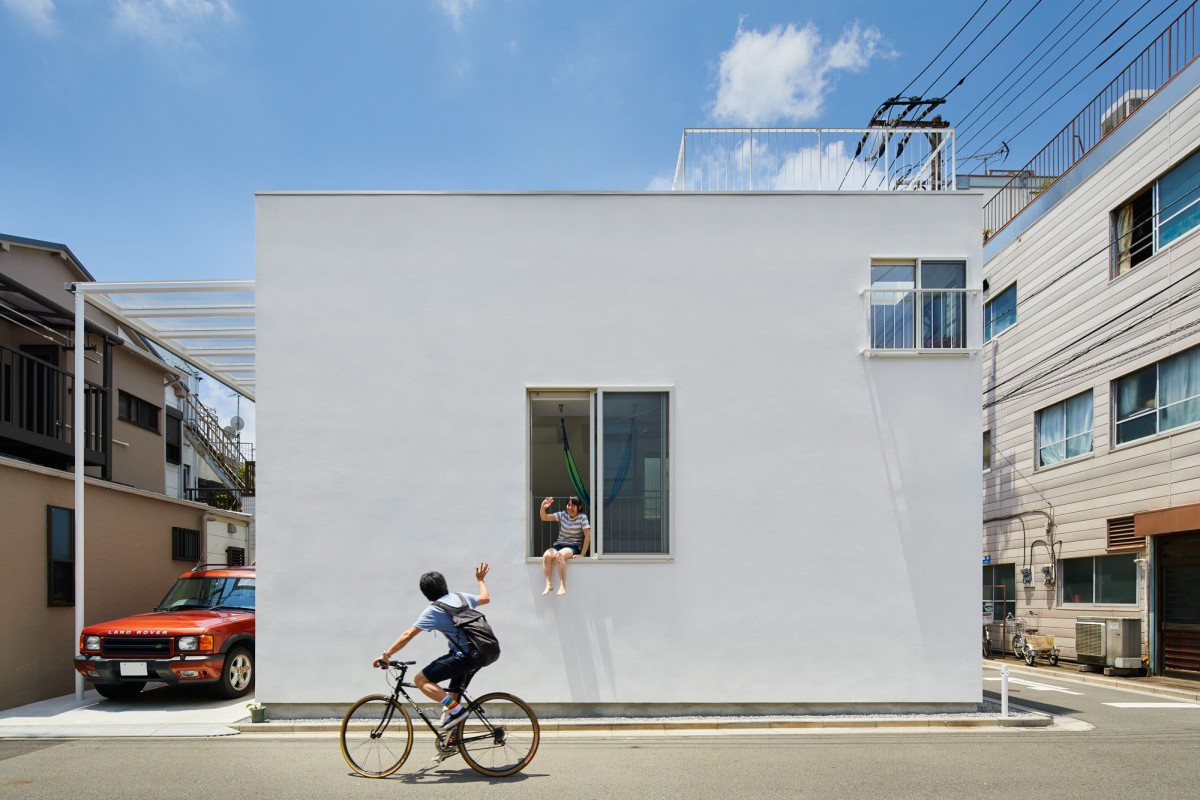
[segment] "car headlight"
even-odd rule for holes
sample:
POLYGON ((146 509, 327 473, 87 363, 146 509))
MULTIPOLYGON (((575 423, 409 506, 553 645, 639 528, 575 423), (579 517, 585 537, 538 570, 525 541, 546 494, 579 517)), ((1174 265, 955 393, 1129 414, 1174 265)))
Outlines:
POLYGON ((183 636, 178 639, 178 649, 181 651, 195 651, 198 647, 198 636, 183 636))
POLYGON ((83 647, 80 649, 87 651, 99 651, 101 648, 101 637, 94 635, 85 636, 83 647))

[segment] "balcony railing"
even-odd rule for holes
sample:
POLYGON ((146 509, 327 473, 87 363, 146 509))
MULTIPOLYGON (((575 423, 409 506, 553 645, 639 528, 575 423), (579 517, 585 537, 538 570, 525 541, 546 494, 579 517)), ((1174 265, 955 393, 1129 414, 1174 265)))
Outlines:
MULTIPOLYGON (((660 491, 648 491, 638 492, 622 491, 604 509, 604 533, 602 542, 597 542, 596 516, 590 508, 584 508, 592 525, 592 540, 588 555, 596 551, 612 555, 652 554, 659 555, 669 553, 666 494, 660 491)), ((539 513, 542 496, 531 496, 533 526, 530 556, 539 556, 554 542, 558 534, 558 523, 541 521, 539 513)), ((564 510, 567 496, 555 497, 554 510, 564 510)))
POLYGON ((968 349, 968 300, 973 290, 961 289, 919 290, 914 289, 867 289, 865 293, 867 300, 867 331, 870 350, 921 351, 955 351, 968 349))
POLYGON ((1196 60, 1198 55, 1196 3, 1193 3, 1115 79, 1102 91, 1023 168, 984 206, 984 241, 992 238, 1052 186, 1077 163, 1090 153, 1143 104, 1196 60))
MULTIPOLYGON (((74 375, 53 365, 9 347, 0 344, 0 436, 10 444, 5 448, 24 458, 58 467, 73 461, 74 445, 72 434, 77 428, 73 423, 74 406, 72 399, 74 375)), ((106 445, 110 395, 105 387, 85 380, 84 422, 83 426, 85 463, 92 466, 105 464, 107 460, 106 445)))
POLYGON ((954 190, 955 186, 954 130, 949 128, 878 128, 860 129, 686 129, 683 134, 672 189, 692 191, 785 191, 789 190, 870 191, 954 190))

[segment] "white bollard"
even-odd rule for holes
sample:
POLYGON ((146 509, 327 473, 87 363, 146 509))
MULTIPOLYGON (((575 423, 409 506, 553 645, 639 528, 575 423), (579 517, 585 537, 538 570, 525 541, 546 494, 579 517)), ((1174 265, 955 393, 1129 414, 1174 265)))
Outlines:
POLYGON ((1007 718, 1009 715, 1009 691, 1008 687, 1009 673, 1008 665, 1001 665, 1000 669, 1001 673, 1001 717, 1007 718))

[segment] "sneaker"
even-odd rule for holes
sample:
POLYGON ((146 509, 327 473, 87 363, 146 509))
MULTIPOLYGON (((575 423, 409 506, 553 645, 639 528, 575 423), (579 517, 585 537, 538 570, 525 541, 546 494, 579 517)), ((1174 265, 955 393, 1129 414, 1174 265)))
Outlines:
POLYGON ((459 703, 457 710, 452 712, 448 710, 444 711, 442 716, 439 721, 439 727, 444 730, 452 727, 458 724, 467 714, 467 708, 465 703, 459 703))

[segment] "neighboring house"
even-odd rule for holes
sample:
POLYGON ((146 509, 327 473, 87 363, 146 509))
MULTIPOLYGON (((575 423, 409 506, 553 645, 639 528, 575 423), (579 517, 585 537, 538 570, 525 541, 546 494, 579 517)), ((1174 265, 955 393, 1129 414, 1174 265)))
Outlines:
POLYGON ((1007 647, 1013 630, 1002 622, 1007 613, 1023 617, 1042 634, 1054 635, 1066 658, 1103 663, 1097 652, 1109 620, 1140 620, 1140 636, 1128 656, 1135 665, 1143 655, 1152 671, 1200 678, 1200 235, 1200 64, 1195 62, 1194 39, 1170 30, 1074 121, 1027 170, 1061 177, 1032 194, 1025 185, 1002 189, 985 210, 985 263, 983 596, 994 603, 993 647, 1007 647), (1167 82, 1151 83, 1151 76, 1172 77, 1155 59, 1188 65, 1167 82), (1069 153, 1072 160, 1051 165, 1050 153, 1069 153))
POLYGON ((74 646, 73 436, 81 429, 86 438, 86 623, 99 622, 155 606, 180 572, 198 561, 226 561, 227 548, 248 550, 248 515, 222 511, 177 497, 177 486, 168 487, 169 416, 163 403, 164 385, 176 384, 181 374, 161 360, 139 337, 126 334, 105 312, 87 308, 86 423, 78 427, 73 419, 73 295, 63 284, 93 279, 65 245, 0 234, 0 504, 6 553, 0 571, 0 635, 8 671, 0 686, 0 709, 68 693, 75 684, 71 656, 74 646))
MULTIPOLYGON (((425 570, 442 570, 455 590, 474 591, 473 567, 487 560, 493 603, 485 609, 502 642, 503 656, 476 679, 478 689, 509 689, 544 708, 910 708, 974 709, 980 698, 972 531, 980 518, 977 429, 981 266, 979 196, 959 191, 752 193, 265 193, 257 197, 258 425, 278 467, 261 472, 260 550, 273 569, 262 574, 258 698, 283 715, 316 705, 339 706, 380 684, 369 663, 426 605, 416 585, 425 570), (564 458, 564 432, 591 502, 593 552, 571 563, 566 596, 542 596, 540 498, 573 492, 564 458), (313 632, 322 631, 321 659, 312 658, 313 632)), ((423 635, 398 656, 424 663, 445 650, 439 638, 423 635)))

